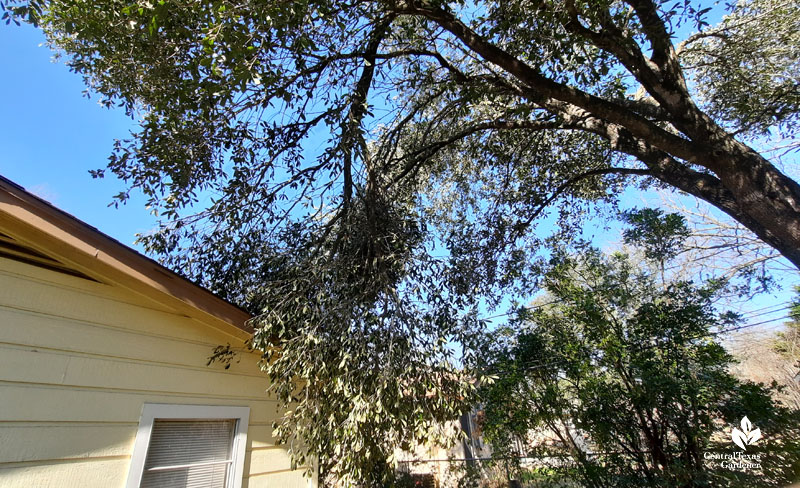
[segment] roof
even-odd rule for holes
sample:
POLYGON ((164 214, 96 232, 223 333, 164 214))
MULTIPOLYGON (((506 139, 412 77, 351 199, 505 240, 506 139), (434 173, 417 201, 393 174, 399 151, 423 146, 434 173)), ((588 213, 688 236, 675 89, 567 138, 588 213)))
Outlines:
POLYGON ((131 248, 27 191, 20 185, 0 176, 0 228, 14 228, 14 235, 5 240, 8 245, 28 252, 22 260, 38 260, 46 267, 59 267, 101 282, 123 286, 242 339, 248 338, 254 330, 246 322, 252 317, 249 313, 131 248))

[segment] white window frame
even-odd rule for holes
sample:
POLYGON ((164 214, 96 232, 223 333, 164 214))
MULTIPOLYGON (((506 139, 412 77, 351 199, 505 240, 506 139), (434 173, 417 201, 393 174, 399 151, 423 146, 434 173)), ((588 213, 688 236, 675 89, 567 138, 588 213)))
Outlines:
POLYGON ((160 404, 151 404, 145 403, 143 409, 134 445, 126 488, 139 488, 143 474, 154 423, 155 419, 188 420, 236 420, 233 443, 231 451, 232 465, 229 471, 228 485, 232 488, 241 488, 243 476, 249 415, 250 407, 160 404))

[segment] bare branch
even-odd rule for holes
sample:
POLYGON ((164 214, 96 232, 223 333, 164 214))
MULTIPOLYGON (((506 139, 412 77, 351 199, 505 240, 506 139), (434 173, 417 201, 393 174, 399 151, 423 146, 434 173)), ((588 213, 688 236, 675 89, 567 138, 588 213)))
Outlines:
POLYGON ((589 171, 582 173, 571 178, 562 184, 541 204, 533 211, 527 220, 519 225, 520 229, 526 228, 551 204, 571 187, 581 181, 593 177, 611 174, 642 176, 652 176, 651 171, 647 169, 616 167, 602 168, 589 171))
POLYGON ((498 120, 474 125, 467 128, 447 138, 427 145, 415 151, 408 156, 408 161, 403 170, 386 186, 388 187, 395 184, 404 178, 417 167, 423 161, 431 157, 440 150, 456 142, 476 133, 491 130, 521 130, 538 131, 552 129, 564 128, 563 125, 555 121, 513 121, 498 120))

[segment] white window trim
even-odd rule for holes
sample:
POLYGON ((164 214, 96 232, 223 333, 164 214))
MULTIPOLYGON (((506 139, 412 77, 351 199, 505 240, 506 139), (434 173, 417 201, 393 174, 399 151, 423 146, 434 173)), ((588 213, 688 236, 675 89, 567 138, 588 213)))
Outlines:
POLYGON ((236 424, 232 450, 232 466, 230 484, 231 488, 241 488, 243 475, 249 415, 249 407, 211 406, 197 405, 149 404, 145 402, 134 445, 126 488, 139 488, 142 477, 154 421, 156 419, 215 420, 236 419, 236 424))

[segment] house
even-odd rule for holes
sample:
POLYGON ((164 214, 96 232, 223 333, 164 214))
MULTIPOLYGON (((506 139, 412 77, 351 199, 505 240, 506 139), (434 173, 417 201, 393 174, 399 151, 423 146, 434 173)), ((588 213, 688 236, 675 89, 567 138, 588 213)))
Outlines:
POLYGON ((266 394, 267 380, 256 365, 260 355, 244 351, 243 342, 253 333, 246 323, 249 314, 0 177, 0 487, 251 487, 315 487, 317 480, 303 476, 303 470, 291 470, 286 450, 273 442, 271 424, 279 414, 278 405, 266 394), (206 362, 216 346, 229 344, 242 350, 240 361, 233 361, 229 368, 206 362))
POLYGON ((484 470, 486 461, 491 459, 492 453, 491 446, 484 441, 481 430, 482 407, 476 407, 465 413, 457 420, 444 424, 444 443, 432 442, 428 444, 415 446, 411 451, 395 450, 395 456, 398 461, 398 472, 407 475, 414 485, 423 488, 455 488, 461 485, 459 480, 465 473, 467 469, 480 473, 484 470))

